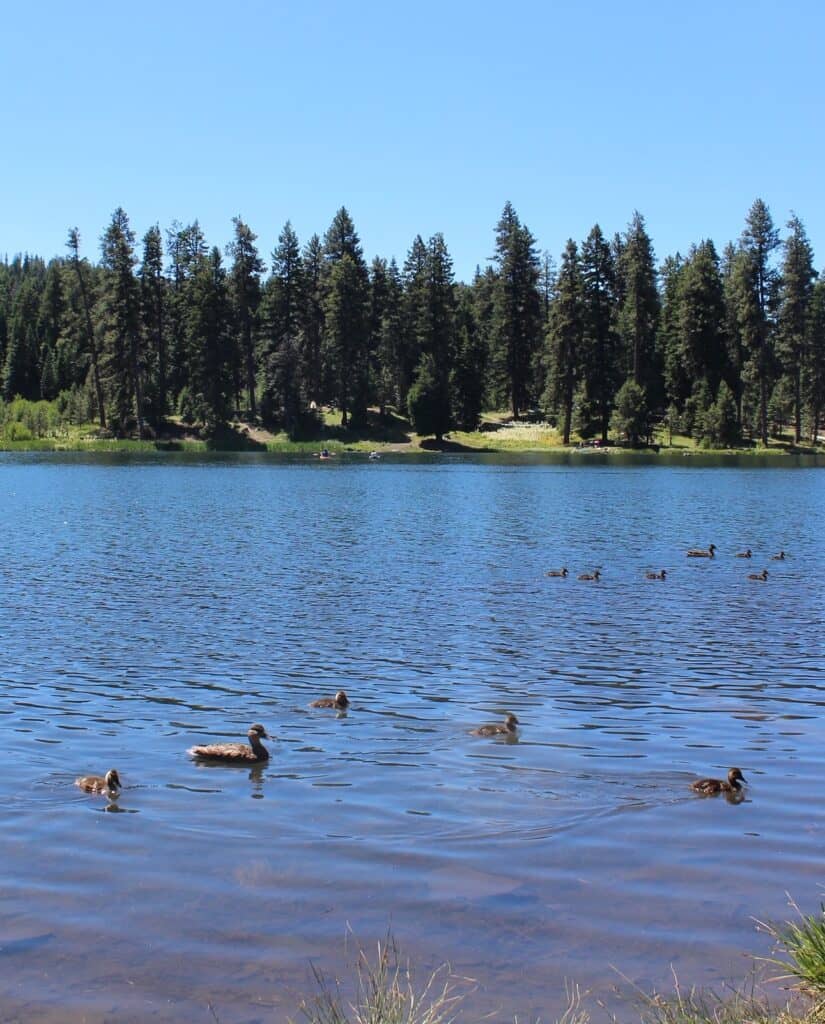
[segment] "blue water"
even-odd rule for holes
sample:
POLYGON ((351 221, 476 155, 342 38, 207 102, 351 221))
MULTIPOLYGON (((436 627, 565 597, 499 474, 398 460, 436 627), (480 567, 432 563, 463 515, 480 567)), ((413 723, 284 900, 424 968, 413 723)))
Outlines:
POLYGON ((390 929, 422 974, 444 961, 474 981, 467 1012, 549 1019, 563 1007, 565 978, 605 998, 624 975, 643 987, 669 984, 671 964, 685 985, 742 979, 751 967, 742 954, 770 950, 752 919, 783 918, 789 892, 805 910, 818 907, 825 836, 825 642, 825 473, 817 468, 596 463, 449 456, 368 463, 362 455, 322 462, 261 456, 145 458, 0 454, 0 1019, 72 1022, 211 1020, 210 1003, 223 1024, 285 1020, 313 988, 311 965, 346 979, 356 939, 370 948, 390 929), (270 763, 254 769, 196 764, 185 753, 193 743, 242 739, 256 720, 275 736, 270 763), (750 784, 742 804, 693 796, 690 780, 740 765, 750 784), (77 791, 74 777, 117 767, 125 789, 115 804, 77 791), (517 741, 478 739, 469 730, 512 710, 522 722, 517 741), (342 687, 353 701, 345 718, 307 706, 342 687), (717 544, 715 560, 685 559, 687 547, 717 544), (551 580, 544 572, 565 565, 571 577, 551 580), (645 571, 663 569, 666 582, 646 581, 645 571), (599 567, 599 584, 575 579, 599 567), (765 566, 767 583, 746 579, 765 566))

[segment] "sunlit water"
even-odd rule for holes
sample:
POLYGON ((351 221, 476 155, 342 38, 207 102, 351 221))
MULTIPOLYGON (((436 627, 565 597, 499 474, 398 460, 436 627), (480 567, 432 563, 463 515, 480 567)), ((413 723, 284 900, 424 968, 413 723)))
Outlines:
POLYGON ((668 985, 672 966, 686 985, 742 979, 751 966, 743 954, 770 950, 753 920, 784 918, 788 891, 807 910, 819 905, 825 843, 825 643, 825 474, 822 469, 543 462, 451 457, 369 463, 359 455, 323 463, 262 457, 122 459, 0 455, 0 1019, 55 1022, 210 1021, 212 1007, 222 1023, 284 1021, 313 990, 312 967, 347 978, 357 940, 370 948, 391 929, 422 975, 444 961, 476 983, 466 1006, 495 1020, 550 1018, 563 1006, 565 978, 607 999, 612 987, 668 985), (192 743, 242 738, 255 720, 275 734, 270 763, 258 769, 200 766, 185 754, 192 743), (721 774, 738 764, 750 782, 744 803, 695 797, 688 788, 696 774, 721 774), (73 778, 115 766, 126 787, 116 804, 77 791, 73 778), (510 710, 523 723, 516 743, 473 737, 469 730, 510 710), (344 687, 354 703, 346 717, 308 708, 309 701, 344 687), (717 544, 715 561, 685 559, 687 547, 717 544), (604 573, 598 585, 574 578, 597 567, 604 573), (667 582, 646 581, 644 571, 663 568, 667 582), (571 578, 549 579, 544 572, 564 565, 571 578), (767 584, 746 579, 767 566, 767 584))

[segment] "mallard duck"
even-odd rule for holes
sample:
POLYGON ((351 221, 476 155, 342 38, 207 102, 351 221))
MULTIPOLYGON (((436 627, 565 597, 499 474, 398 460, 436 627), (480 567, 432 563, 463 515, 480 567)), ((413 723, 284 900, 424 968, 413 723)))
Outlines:
POLYGON ((752 556, 752 552, 750 548, 749 548, 742 552, 738 552, 735 557, 739 558, 750 559, 752 556))
POLYGON ((716 547, 712 542, 707 549, 698 549, 696 548, 687 550, 687 557, 706 558, 714 558, 716 547))
POLYGON ((75 785, 82 789, 84 792, 96 794, 105 794, 111 798, 118 796, 118 791, 122 788, 118 773, 115 769, 108 770, 104 777, 94 775, 81 777, 75 780, 75 785))
POLYGON ((663 569, 659 572, 652 571, 646 573, 646 579, 651 580, 666 580, 666 571, 667 570, 663 569))
POLYGON ((759 573, 752 573, 748 574, 748 579, 758 581, 766 581, 768 577, 768 572, 765 568, 759 573))
POLYGON ((546 576, 551 577, 564 578, 568 576, 568 571, 566 567, 564 567, 558 570, 550 570, 546 572, 546 576))
POLYGON ((494 723, 482 725, 471 731, 473 735, 481 736, 514 735, 517 731, 519 721, 513 713, 507 715, 504 723, 494 723))
POLYGON ((193 757, 210 760, 233 763, 254 763, 268 761, 270 754, 261 742, 262 738, 271 739, 262 724, 253 724, 247 734, 250 746, 239 743, 212 744, 192 747, 188 752, 193 757))
POLYGON ((784 560, 786 557, 784 550, 780 550, 776 555, 772 556, 772 560, 784 560))
POLYGON ((601 575, 600 570, 596 569, 593 573, 587 573, 579 574, 577 578, 582 581, 598 581, 601 575))
POLYGON ((713 795, 721 793, 736 793, 742 789, 742 783, 746 782, 740 768, 734 767, 728 771, 727 781, 711 778, 701 779, 691 783, 691 789, 704 795, 713 795))
POLYGON ((339 690, 334 697, 322 698, 311 702, 310 707, 319 708, 333 708, 341 711, 345 710, 349 707, 350 702, 346 694, 343 690, 339 690))

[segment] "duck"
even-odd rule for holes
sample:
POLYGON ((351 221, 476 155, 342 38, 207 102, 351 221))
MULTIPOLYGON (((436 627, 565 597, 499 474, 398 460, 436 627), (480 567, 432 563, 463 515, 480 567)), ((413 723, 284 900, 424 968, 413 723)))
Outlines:
POLYGON ((341 711, 345 710, 350 706, 350 702, 346 694, 343 690, 339 690, 334 697, 321 698, 310 703, 310 707, 317 708, 333 708, 341 711))
POLYGON ((651 580, 666 580, 666 571, 667 570, 663 569, 659 572, 652 571, 646 573, 646 579, 651 580))
POLYGON ((759 573, 752 573, 748 574, 748 579, 758 581, 766 581, 768 577, 768 572, 765 568, 759 573))
POLYGON ((784 560, 786 557, 784 550, 780 550, 776 555, 773 555, 771 560, 784 560))
POLYGON ((516 734, 519 721, 515 714, 511 713, 507 715, 504 723, 494 723, 482 725, 471 731, 473 735, 482 736, 486 736, 507 735, 511 736, 516 734))
POLYGON ((558 570, 550 570, 546 572, 546 576, 551 577, 562 578, 566 578, 568 575, 568 569, 564 567, 558 570))
POLYGON ((600 570, 596 569, 593 573, 583 573, 578 575, 578 580, 585 581, 599 581, 601 575, 600 570))
POLYGON ((716 546, 711 543, 707 549, 701 549, 695 548, 687 550, 687 557, 711 558, 711 559, 715 557, 716 546))
POLYGON ((752 556, 752 552, 750 548, 749 548, 742 552, 738 552, 735 557, 739 558, 750 559, 752 556))
POLYGON ((111 798, 119 795, 118 791, 122 788, 118 773, 116 769, 110 769, 103 777, 94 775, 81 777, 75 780, 75 785, 87 793, 100 794, 105 794, 111 798))
POLYGON ((727 781, 711 778, 697 780, 690 785, 692 790, 703 795, 715 795, 721 793, 738 793, 742 788, 742 783, 747 782, 738 767, 733 767, 728 772, 727 781))
POLYGON ((249 747, 241 743, 222 743, 196 746, 189 749, 190 756, 202 759, 231 763, 255 763, 264 762, 269 759, 269 752, 261 743, 262 738, 271 739, 263 725, 253 723, 248 732, 249 747))

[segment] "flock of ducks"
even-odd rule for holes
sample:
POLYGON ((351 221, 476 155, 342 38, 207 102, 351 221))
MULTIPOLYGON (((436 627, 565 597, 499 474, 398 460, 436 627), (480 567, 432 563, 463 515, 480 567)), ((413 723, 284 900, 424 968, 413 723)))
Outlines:
MULTIPOLYGON (((691 548, 686 553, 687 558, 703 558, 714 559, 717 548, 712 542, 707 548, 691 548)), ((598 568, 591 572, 578 574, 577 579, 581 581, 596 582, 600 580, 601 572, 598 568)), ((666 581, 667 572, 664 568, 659 571, 647 571, 644 576, 648 580, 666 581)), ((566 567, 550 570, 544 575, 554 578, 566 578, 570 574, 566 567)), ((768 570, 763 568, 759 573, 748 573, 748 580, 765 582, 768 578, 768 570)), ((752 550, 748 547, 746 550, 736 553, 735 557, 741 559, 752 559, 752 550)), ((786 557, 785 550, 781 550, 776 554, 770 557, 772 561, 783 561, 786 557)))
MULTIPOLYGON (((192 746, 187 753, 201 762, 252 765, 266 763, 270 757, 269 750, 262 744, 263 739, 273 739, 262 724, 256 723, 249 727, 247 735, 248 743, 222 743, 192 746)), ((696 793, 707 796, 723 793, 729 797, 741 795, 742 783, 746 781, 739 768, 730 768, 726 781, 710 778, 697 780, 691 784, 691 789, 696 793)), ((117 769, 111 769, 103 776, 84 776, 75 780, 75 785, 87 793, 107 796, 110 800, 118 797, 122 786, 117 769)), ((471 731, 471 735, 482 737, 515 736, 520 723, 516 715, 509 712, 503 722, 482 724, 471 731)), ((332 697, 321 698, 310 703, 310 707, 345 712, 350 706, 350 702, 344 690, 340 690, 332 697)))

